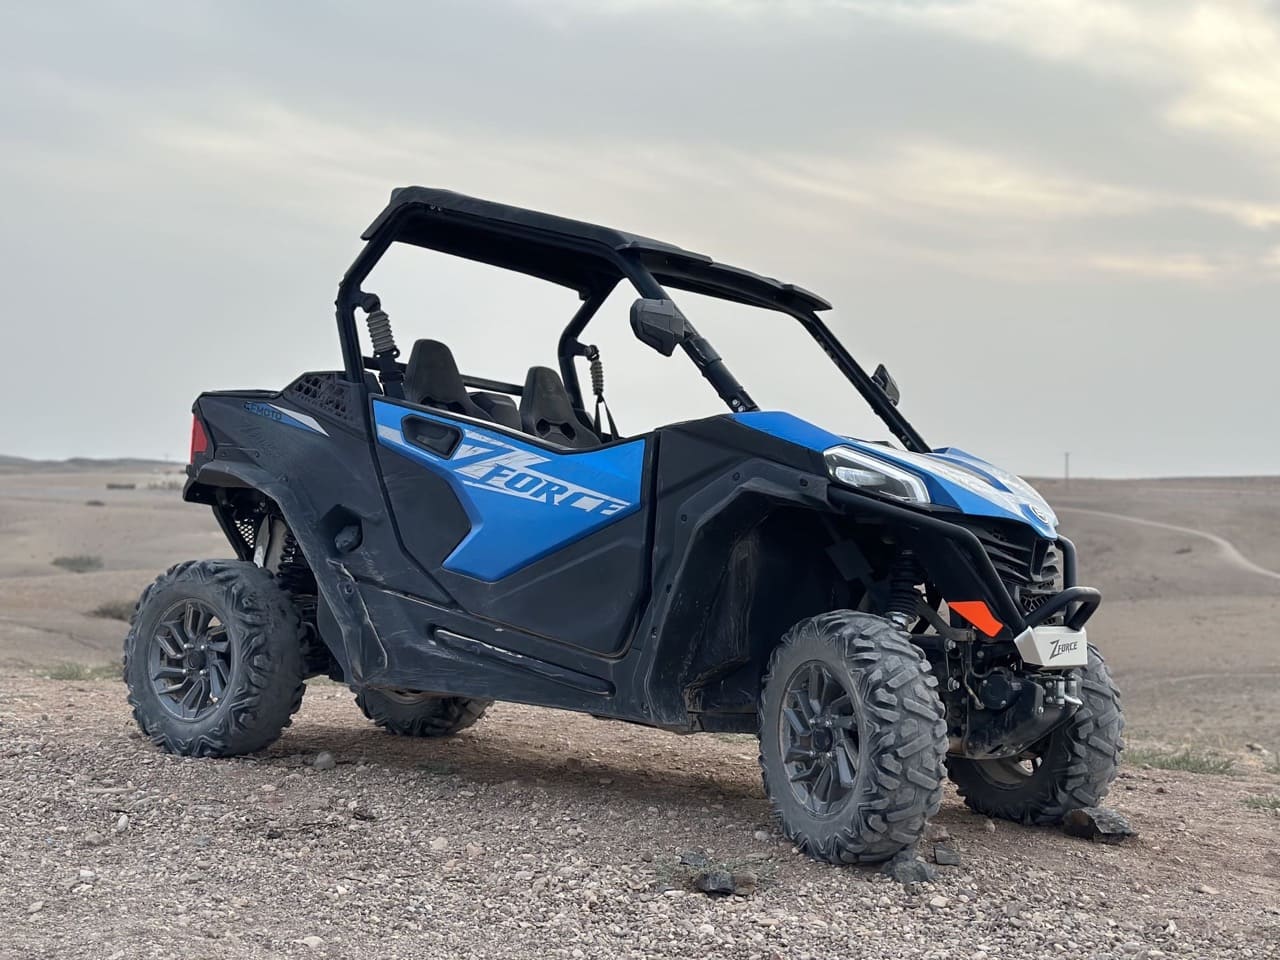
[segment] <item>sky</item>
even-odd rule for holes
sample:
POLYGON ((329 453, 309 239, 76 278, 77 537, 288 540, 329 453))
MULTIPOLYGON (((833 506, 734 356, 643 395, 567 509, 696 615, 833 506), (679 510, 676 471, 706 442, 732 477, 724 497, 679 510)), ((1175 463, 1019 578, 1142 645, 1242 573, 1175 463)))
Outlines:
MULTIPOLYGON (((1154 3, 1119 0, 734 0, 531 0, 527 2, 105 2, 5 5, 0 16, 0 280, 10 297, 0 350, 0 453, 41 458, 126 455, 185 458, 191 401, 202 389, 281 388, 301 372, 340 366, 332 303, 338 281, 393 187, 417 182, 644 233, 816 291, 835 305, 824 318, 867 369, 885 362, 902 388, 902 410, 933 446, 956 445, 1025 475, 1058 475, 1068 450, 1074 476, 1280 474, 1280 6, 1250 0, 1154 3)), ((419 336, 449 342, 465 372, 521 382, 530 364, 553 364, 555 339, 576 302, 571 291, 416 249, 394 250, 364 287, 380 293, 404 348, 419 336)), ((844 434, 882 435, 859 397, 796 325, 780 315, 676 296, 763 409, 787 409, 844 434)), ((625 328, 629 296, 620 292, 588 330, 604 355, 610 403, 625 433, 724 410, 688 360, 649 353, 625 328)))

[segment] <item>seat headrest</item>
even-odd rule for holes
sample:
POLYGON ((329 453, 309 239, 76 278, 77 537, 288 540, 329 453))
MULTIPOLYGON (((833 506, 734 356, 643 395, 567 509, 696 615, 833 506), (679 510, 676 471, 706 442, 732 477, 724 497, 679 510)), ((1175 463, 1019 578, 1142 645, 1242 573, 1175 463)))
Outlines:
POLYGON ((578 449, 599 446, 601 441, 576 415, 568 394, 558 374, 548 367, 531 367, 528 372, 520 402, 520 413, 523 430, 532 435, 560 445, 578 449))
POLYGON ((423 339, 415 342, 405 369, 404 389, 405 399, 412 403, 433 407, 487 420, 487 414, 473 402, 466 389, 451 350, 442 342, 423 339))

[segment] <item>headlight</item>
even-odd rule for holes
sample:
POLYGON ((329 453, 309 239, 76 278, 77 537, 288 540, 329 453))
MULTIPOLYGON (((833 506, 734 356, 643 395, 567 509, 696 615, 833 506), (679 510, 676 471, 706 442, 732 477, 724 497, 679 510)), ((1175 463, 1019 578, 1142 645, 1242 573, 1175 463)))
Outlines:
POLYGON ((841 484, 900 501, 925 504, 931 502, 928 492, 922 479, 916 475, 895 465, 853 448, 844 446, 836 446, 824 451, 824 459, 832 479, 841 484))

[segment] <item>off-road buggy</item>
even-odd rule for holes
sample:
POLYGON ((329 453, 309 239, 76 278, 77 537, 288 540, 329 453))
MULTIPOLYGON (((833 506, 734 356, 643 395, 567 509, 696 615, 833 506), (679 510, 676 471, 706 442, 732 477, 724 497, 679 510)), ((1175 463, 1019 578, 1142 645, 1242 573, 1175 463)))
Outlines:
POLYGON ((350 686, 367 717, 397 735, 446 736, 474 724, 494 700, 544 705, 673 730, 758 733, 765 788, 787 834, 813 856, 836 862, 877 862, 913 844, 939 803, 947 774, 975 810, 1037 824, 1098 801, 1116 773, 1123 721, 1114 684, 1084 631, 1101 595, 1077 583, 1075 551, 1045 501, 1022 480, 956 448, 931 449, 897 408, 898 389, 883 367, 869 376, 818 317, 830 304, 808 291, 623 231, 414 186, 395 191, 340 285, 336 302, 342 369, 302 374, 282 391, 209 391, 196 399, 185 500, 210 506, 238 559, 179 563, 143 592, 125 646, 126 680, 137 723, 159 747, 185 755, 228 756, 259 750, 276 739, 300 705, 306 678, 324 674, 350 686), (522 385, 461 374, 444 342, 417 339, 403 363, 386 311, 362 283, 393 243, 416 245, 572 288, 582 303, 558 336, 558 370, 533 366, 522 385), (783 313, 803 326, 897 439, 893 444, 863 443, 782 412, 761 411, 668 292, 680 290, 783 313), (599 353, 582 335, 606 298, 624 281, 637 291, 629 322, 639 341, 669 357, 679 348, 731 411, 626 437, 599 415, 603 383, 599 353), (594 416, 578 376, 582 362, 592 373, 594 416), (356 311, 366 314, 370 351, 362 349, 356 311))

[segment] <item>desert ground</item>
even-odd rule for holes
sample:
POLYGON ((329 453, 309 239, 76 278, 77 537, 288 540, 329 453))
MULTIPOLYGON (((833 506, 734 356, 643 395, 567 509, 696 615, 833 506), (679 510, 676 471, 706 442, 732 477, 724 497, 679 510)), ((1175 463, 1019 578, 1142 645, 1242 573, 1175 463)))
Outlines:
POLYGON ((769 821, 750 738, 675 735, 524 707, 497 705, 476 727, 445 743, 395 739, 368 724, 339 684, 313 682, 292 728, 264 755, 235 761, 192 761, 161 755, 136 736, 118 680, 96 676, 118 658, 125 625, 118 617, 149 579, 177 560, 228 554, 210 512, 179 500, 180 467, 138 462, 40 464, 0 459, 0 923, 0 957, 345 957, 374 950, 387 957, 931 957, 1114 956, 1259 957, 1280 955, 1280 649, 1273 626, 1280 615, 1280 478, 1039 482, 1080 550, 1082 580, 1102 587, 1106 600, 1088 630, 1109 659, 1125 697, 1132 757, 1107 801, 1137 828, 1138 838, 1114 847, 975 816, 950 791, 921 853, 931 861, 937 843, 959 854, 959 866, 939 866, 934 882, 902 886, 870 869, 836 869, 801 858, 769 821), (688 883, 700 857, 755 877, 755 891, 713 900, 688 883))

